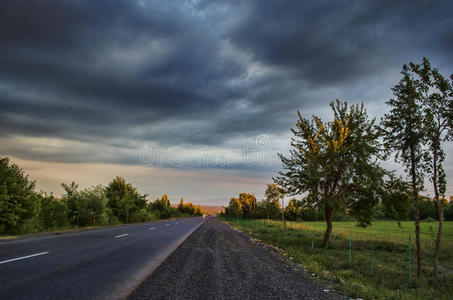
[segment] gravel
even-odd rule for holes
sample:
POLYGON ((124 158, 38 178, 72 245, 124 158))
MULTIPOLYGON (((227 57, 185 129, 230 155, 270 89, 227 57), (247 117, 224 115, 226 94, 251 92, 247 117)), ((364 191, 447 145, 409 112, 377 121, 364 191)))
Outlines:
POLYGON ((263 245, 215 218, 210 218, 187 239, 135 292, 129 299, 349 299, 332 291, 331 288, 309 279, 314 275, 305 271, 292 261, 286 258, 270 247, 263 245))

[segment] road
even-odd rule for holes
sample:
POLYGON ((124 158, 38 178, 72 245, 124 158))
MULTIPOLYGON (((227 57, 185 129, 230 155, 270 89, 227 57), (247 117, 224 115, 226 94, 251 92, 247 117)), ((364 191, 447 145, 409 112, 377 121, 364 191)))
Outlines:
POLYGON ((131 295, 130 300, 155 299, 198 299, 202 300, 217 299, 321 299, 350 299, 345 296, 337 293, 326 283, 313 281, 313 274, 307 272, 296 263, 284 257, 273 248, 262 244, 252 239, 247 235, 233 229, 228 225, 214 218, 210 218, 198 229, 160 265, 150 277, 131 295))
POLYGON ((11 241, 0 242, 0 299, 121 299, 126 297, 199 226, 205 221, 200 217, 104 228, 65 234, 11 241))

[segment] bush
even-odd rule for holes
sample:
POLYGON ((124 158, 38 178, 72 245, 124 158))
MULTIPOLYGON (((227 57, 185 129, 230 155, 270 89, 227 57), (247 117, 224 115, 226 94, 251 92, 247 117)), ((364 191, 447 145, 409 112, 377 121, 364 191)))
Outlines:
POLYGON ((0 233, 7 234, 12 234, 23 233, 27 230, 34 230, 39 227, 39 220, 37 216, 39 212, 40 206, 38 195, 34 192, 35 182, 30 180, 17 165, 13 164, 9 165, 9 158, 0 158, 0 233))

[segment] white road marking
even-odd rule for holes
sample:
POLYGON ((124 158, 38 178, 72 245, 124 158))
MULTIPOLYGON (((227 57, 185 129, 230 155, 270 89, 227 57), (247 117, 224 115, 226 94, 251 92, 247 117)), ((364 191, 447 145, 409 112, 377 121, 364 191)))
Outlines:
POLYGON ((166 224, 167 227, 171 225, 170 224, 166 224))
POLYGON ((0 265, 1 264, 7 263, 15 261, 29 258, 42 255, 48 254, 50 252, 40 252, 42 253, 38 253, 34 254, 21 257, 16 258, 3 261, 0 261, 0 265))
POLYGON ((155 230, 157 228, 155 227, 152 227, 148 229, 152 230, 155 230))
POLYGON ((178 222, 174 223, 177 224, 178 224, 178 222))
POLYGON ((115 236, 115 238, 119 238, 129 235, 127 234, 123 234, 115 236))

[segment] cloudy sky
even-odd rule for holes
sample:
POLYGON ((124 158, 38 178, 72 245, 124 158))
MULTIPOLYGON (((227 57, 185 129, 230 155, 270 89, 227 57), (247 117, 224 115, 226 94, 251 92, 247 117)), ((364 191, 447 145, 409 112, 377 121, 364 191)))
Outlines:
MULTIPOLYGON (((313 114, 329 117, 328 103, 337 98, 353 103, 364 102, 370 115, 380 118, 388 109, 384 103, 392 96, 390 88, 399 81, 401 65, 410 61, 420 62, 424 55, 446 76, 453 73, 453 6, 451 1, 276 1, 272 0, 240 1, 89 1, 28 1, 2 0, 0 6, 0 156, 8 156, 36 180, 38 188, 60 194, 60 183, 74 180, 84 187, 106 183, 116 175, 121 175, 154 198, 166 192, 175 203, 181 195, 188 201, 204 204, 226 204, 231 197, 240 192, 253 192, 261 198, 266 184, 281 169, 276 152, 287 152, 289 144, 289 129, 295 125, 297 108, 308 118, 313 114)), ((453 146, 448 143, 446 166, 449 182, 446 195, 453 195, 453 146)), ((390 161, 385 166, 396 167, 390 161)))

